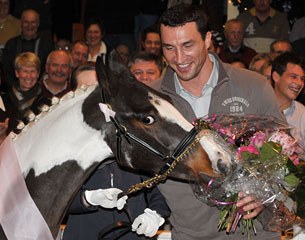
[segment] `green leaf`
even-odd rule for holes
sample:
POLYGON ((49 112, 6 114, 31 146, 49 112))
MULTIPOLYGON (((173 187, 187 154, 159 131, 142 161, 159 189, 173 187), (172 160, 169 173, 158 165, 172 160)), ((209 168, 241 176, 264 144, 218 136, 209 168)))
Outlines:
POLYGON ((296 173, 298 169, 297 166, 295 166, 293 162, 289 159, 288 158, 286 165, 290 173, 296 173))
POLYGON ((294 188, 295 187, 297 187, 300 181, 299 178, 298 178, 292 173, 290 173, 290 174, 284 177, 284 181, 290 186, 294 188))
POLYGON ((244 160, 248 160, 257 159, 257 155, 253 153, 246 151, 242 151, 241 154, 242 159, 244 160))
POLYGON ((281 153, 282 147, 278 144, 274 142, 266 142, 268 143, 264 143, 260 151, 260 158, 259 156, 260 161, 264 162, 264 161, 276 158, 279 153, 281 153))

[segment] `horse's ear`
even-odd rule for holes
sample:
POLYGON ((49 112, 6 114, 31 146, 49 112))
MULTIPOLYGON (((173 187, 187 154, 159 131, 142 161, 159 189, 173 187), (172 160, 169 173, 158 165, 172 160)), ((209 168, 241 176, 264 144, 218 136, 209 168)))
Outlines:
POLYGON ((136 80, 130 71, 127 66, 122 63, 122 59, 119 54, 114 48, 110 53, 107 58, 107 63, 112 72, 114 72, 122 76, 129 77, 129 81, 136 81, 136 80))
POLYGON ((116 96, 120 88, 126 88, 130 86, 130 84, 133 85, 138 82, 137 81, 129 69, 125 65, 121 63, 120 57, 116 50, 112 50, 109 55, 103 55, 98 57, 96 61, 96 71, 99 85, 101 90, 102 96, 103 101, 108 102, 110 96, 116 96))
POLYGON ((109 88, 109 76, 107 70, 107 68, 103 60, 103 56, 98 56, 96 62, 95 66, 97 77, 98 83, 101 90, 101 97, 104 103, 106 103, 108 102, 109 88))

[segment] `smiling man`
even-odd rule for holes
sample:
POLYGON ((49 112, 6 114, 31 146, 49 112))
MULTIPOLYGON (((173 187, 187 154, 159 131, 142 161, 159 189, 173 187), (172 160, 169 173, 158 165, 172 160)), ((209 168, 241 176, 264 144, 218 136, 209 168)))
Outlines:
POLYGON ((141 51, 134 54, 128 64, 128 66, 131 71, 138 81, 139 81, 153 88, 157 88, 160 84, 161 78, 161 74, 163 70, 163 66, 162 59, 161 57, 149 52, 141 51))
POLYGON ((42 93, 43 97, 49 98, 56 97, 61 97, 71 90, 71 87, 69 81, 72 68, 72 61, 70 53, 64 50, 53 50, 49 55, 47 59, 46 68, 47 77, 42 81, 42 93))
POLYGON ((2 59, 6 59, 3 62, 4 68, 7 75, 8 86, 11 87, 17 80, 15 76, 14 63, 15 57, 19 54, 23 52, 31 52, 36 54, 39 58, 41 62, 41 73, 45 72, 44 71, 44 67, 48 54, 53 50, 53 44, 52 40, 49 35, 40 33, 38 30, 40 21, 40 17, 38 13, 31 9, 27 9, 22 12, 21 19, 21 34, 15 37, 8 40, 4 47, 2 59))
MULTIPOLYGON (((161 91, 167 94, 172 100, 176 108, 191 122, 198 117, 203 117, 207 115, 221 114, 242 115, 249 114, 271 116, 284 120, 284 116, 280 112, 272 87, 262 75, 245 69, 237 68, 223 62, 214 54, 208 52, 211 42, 212 35, 209 29, 207 14, 200 8, 193 5, 180 4, 166 10, 160 17, 160 28, 163 53, 169 67, 167 68, 161 84, 161 91)), ((223 232, 218 232, 219 210, 215 207, 211 207, 195 197, 190 184, 168 179, 165 183, 157 185, 161 192, 165 197, 171 211, 170 222, 173 226, 172 233, 172 239, 179 240, 200 240, 204 239, 215 240, 225 240, 248 239, 246 234, 242 234, 242 229, 238 228, 234 234, 227 235, 223 232)), ((263 210, 261 202, 257 201, 254 196, 245 196, 241 194, 241 199, 237 202, 237 206, 250 214, 243 215, 245 219, 257 218, 256 216, 264 216, 267 212, 263 210)), ((257 232, 257 236, 252 235, 250 239, 258 239, 262 240, 279 239, 281 233, 273 233, 262 230, 264 225, 254 219, 257 232)))
POLYGON ((288 53, 282 54, 275 59, 272 64, 272 73, 271 71, 272 82, 277 99, 281 109, 285 115, 288 123, 295 128, 291 132, 294 137, 299 140, 302 145, 305 146, 305 106, 297 101, 294 101, 300 93, 304 87, 305 75, 305 64, 304 59, 293 53, 288 53))

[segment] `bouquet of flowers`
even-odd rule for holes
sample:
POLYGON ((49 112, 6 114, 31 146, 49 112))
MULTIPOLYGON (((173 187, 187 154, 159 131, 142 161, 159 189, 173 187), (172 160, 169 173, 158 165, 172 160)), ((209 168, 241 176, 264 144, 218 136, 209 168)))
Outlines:
POLYGON ((194 189, 195 195, 201 200, 220 209, 220 219, 218 227, 219 230, 224 230, 228 233, 234 232, 239 225, 249 235, 249 231, 257 232, 252 220, 245 220, 241 217, 246 214, 235 206, 238 199, 238 193, 242 192, 256 196, 270 211, 264 211, 272 213, 265 219, 261 219, 264 223, 264 229, 272 231, 283 231, 289 229, 295 224, 299 224, 304 228, 305 218, 305 157, 304 150, 298 142, 289 134, 290 128, 287 124, 277 121, 271 117, 245 116, 229 116, 221 115, 203 119, 204 123, 206 127, 215 131, 223 138, 226 144, 230 149, 235 160, 234 169, 230 174, 219 179, 210 179, 207 184, 197 185, 194 189))

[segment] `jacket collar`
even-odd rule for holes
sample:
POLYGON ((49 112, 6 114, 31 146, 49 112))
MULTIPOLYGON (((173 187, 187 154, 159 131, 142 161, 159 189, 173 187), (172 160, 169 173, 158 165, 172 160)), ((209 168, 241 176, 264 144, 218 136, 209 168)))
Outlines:
MULTIPOLYGON (((272 8, 270 8, 269 17, 274 17, 276 14, 276 10, 272 8)), ((256 10, 254 7, 249 10, 251 15, 254 16, 256 16, 256 10)))

